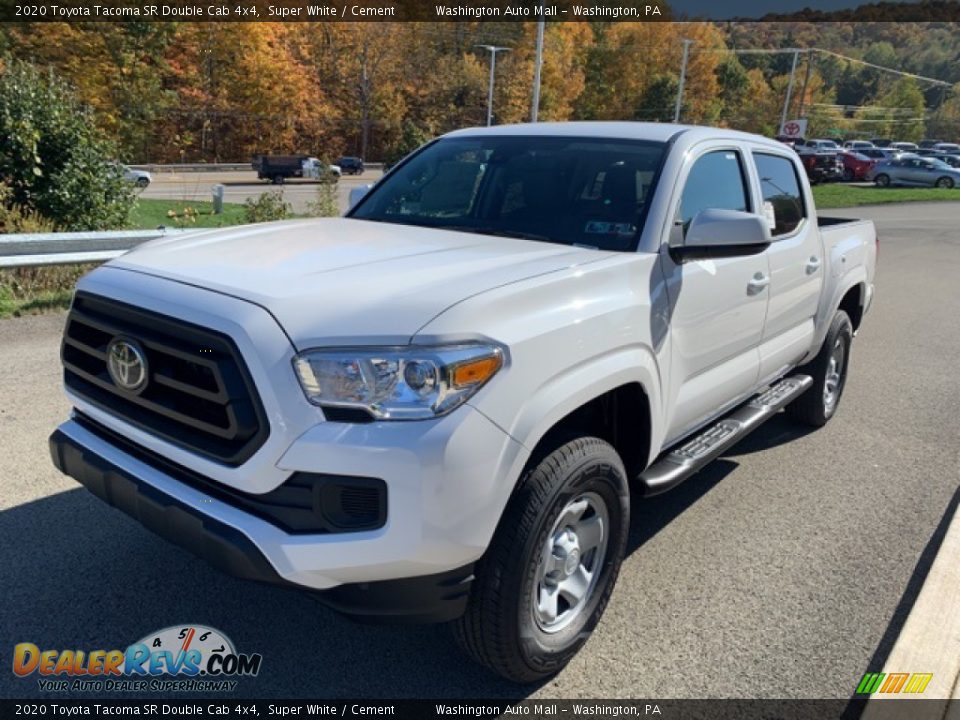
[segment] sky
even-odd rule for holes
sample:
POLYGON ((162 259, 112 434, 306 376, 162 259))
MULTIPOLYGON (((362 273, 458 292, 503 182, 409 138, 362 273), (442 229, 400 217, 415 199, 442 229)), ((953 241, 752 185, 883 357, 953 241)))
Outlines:
POLYGON ((807 8, 824 11, 850 9, 865 4, 865 0, 719 0, 666 0, 674 12, 709 19, 726 19, 736 17, 759 17, 769 13, 786 13, 798 11, 807 8))

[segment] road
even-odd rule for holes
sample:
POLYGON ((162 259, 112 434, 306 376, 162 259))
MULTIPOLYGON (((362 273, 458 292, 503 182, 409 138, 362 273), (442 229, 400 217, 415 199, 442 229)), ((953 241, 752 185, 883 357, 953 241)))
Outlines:
MULTIPOLYGON (((199 172, 153 173, 151 184, 141 194, 143 198, 177 200, 210 201, 214 184, 223 184, 225 188, 225 203, 242 203, 249 198, 255 198, 265 192, 282 192, 284 199, 292 205, 294 213, 305 213, 309 203, 316 200, 319 184, 314 181, 292 179, 280 186, 275 186, 266 181, 258 180, 254 170, 226 172, 199 172)), ((360 185, 374 182, 383 175, 380 170, 367 170, 360 176, 343 176, 337 184, 338 200, 342 211, 347 209, 350 189, 360 185)))
POLYGON ((629 552, 610 606, 594 637, 564 672, 544 685, 524 689, 509 685, 463 659, 444 629, 365 626, 350 623, 298 592, 236 581, 162 541, 52 469, 46 450, 46 436, 69 411, 59 389, 57 349, 63 315, 0 321, 0 430, 4 439, 0 462, 0 589, 0 667, 0 696, 37 695, 36 682, 17 679, 9 671, 11 647, 26 640, 48 648, 121 648, 153 630, 180 623, 203 623, 223 630, 242 651, 264 654, 261 676, 241 682, 239 696, 386 697, 748 697, 847 698, 867 668, 880 670, 931 559, 925 550, 958 487, 960 382, 960 235, 957 231, 960 203, 864 208, 830 213, 874 217, 882 238, 875 305, 855 342, 849 383, 839 413, 825 429, 808 433, 778 417, 678 490, 636 505, 629 552))

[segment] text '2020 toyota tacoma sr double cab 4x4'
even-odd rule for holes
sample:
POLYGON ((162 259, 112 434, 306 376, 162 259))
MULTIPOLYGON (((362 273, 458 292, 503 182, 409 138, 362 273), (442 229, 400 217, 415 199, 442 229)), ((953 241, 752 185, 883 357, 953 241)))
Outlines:
POLYGON ((820 427, 832 417, 843 393, 852 338, 871 302, 877 245, 871 222, 818 219, 802 164, 789 148, 761 137, 717 129, 641 123, 573 123, 510 126, 454 132, 422 147, 373 186, 343 218, 291 221, 218 230, 147 243, 82 278, 66 323, 61 355, 73 415, 50 437, 54 462, 100 498, 235 576, 307 588, 347 615, 415 621, 453 621, 457 639, 471 656, 508 678, 529 682, 560 670, 593 631, 611 595, 625 551, 631 504, 679 484, 782 408, 800 422, 820 427))

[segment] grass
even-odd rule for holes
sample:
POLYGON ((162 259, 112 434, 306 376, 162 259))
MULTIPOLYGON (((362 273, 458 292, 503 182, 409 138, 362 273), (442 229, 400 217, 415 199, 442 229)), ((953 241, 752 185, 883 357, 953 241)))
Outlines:
MULTIPOLYGON (((94 268, 94 264, 71 266, 52 266, 4 270, 0 270, 0 319, 67 309, 71 300, 74 285, 82 275, 94 268)), ((159 226, 191 228, 214 228, 246 223, 243 205, 225 203, 221 214, 213 215, 211 202, 190 202, 156 199, 139 199, 130 216, 129 227, 135 229, 154 229, 159 226)))
POLYGON ((818 209, 839 208, 880 204, 915 202, 953 201, 960 202, 960 189, 918 188, 881 188, 874 186, 865 186, 832 183, 813 186, 814 200, 818 209))
POLYGON ((83 264, 81 265, 37 267, 0 270, 0 318, 15 317, 65 309, 69 306, 74 286, 79 278, 94 268, 97 264, 83 264))
POLYGON ((208 201, 189 202, 178 200, 150 199, 139 198, 130 216, 129 227, 136 229, 154 229, 161 225, 172 228, 217 228, 245 223, 244 205, 224 202, 222 214, 213 215, 212 203, 208 201))

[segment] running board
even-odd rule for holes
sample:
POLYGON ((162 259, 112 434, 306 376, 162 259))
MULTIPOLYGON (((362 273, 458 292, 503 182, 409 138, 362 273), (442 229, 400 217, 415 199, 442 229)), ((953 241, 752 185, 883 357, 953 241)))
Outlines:
POLYGON ((775 414, 787 404, 800 395, 812 385, 813 379, 806 375, 795 375, 783 379, 715 423, 658 459, 639 476, 644 496, 656 495, 671 489, 699 471, 775 414))

